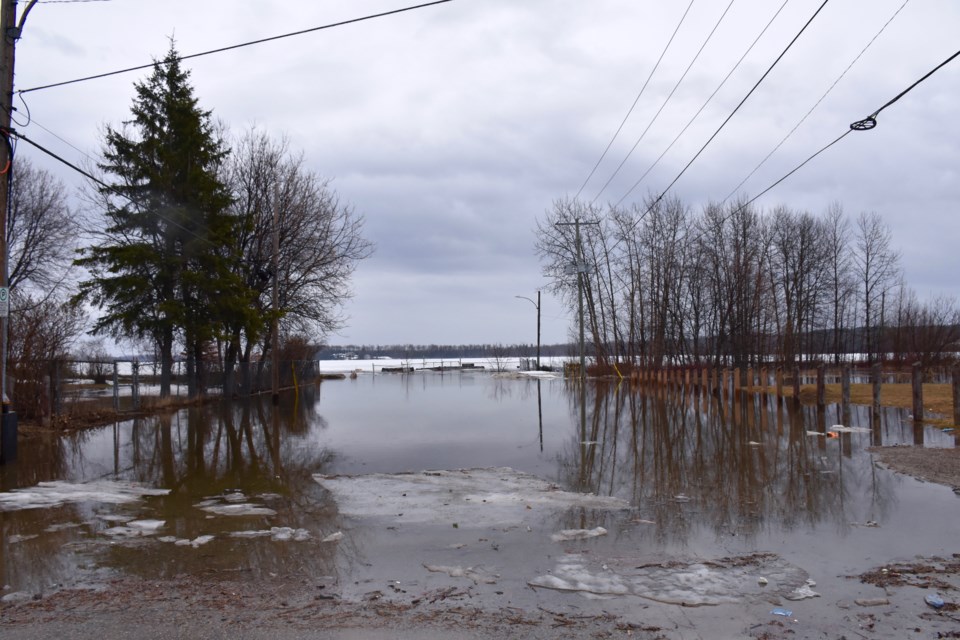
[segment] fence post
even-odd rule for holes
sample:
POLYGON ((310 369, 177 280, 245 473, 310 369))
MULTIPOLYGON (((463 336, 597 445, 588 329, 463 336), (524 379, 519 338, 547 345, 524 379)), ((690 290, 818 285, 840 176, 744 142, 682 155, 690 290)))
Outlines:
POLYGON ((960 365, 956 365, 952 371, 952 386, 953 408, 953 415, 954 425, 960 426, 960 365))
POLYGON ((139 390, 139 379, 138 375, 139 365, 138 361, 132 361, 132 401, 134 409, 138 409, 140 405, 139 390))
POLYGON ((119 387, 118 364, 116 360, 114 360, 113 365, 113 405, 115 411, 119 412, 120 408, 119 403, 119 387))
POLYGON ((879 423, 880 417, 881 393, 881 367, 878 362, 871 367, 871 378, 873 387, 872 410, 872 414, 874 423, 879 423))
POLYGON ((849 425, 850 417, 851 372, 849 364, 844 364, 841 368, 841 408, 844 424, 849 425))
POLYGON ((913 418, 914 422, 921 422, 923 419, 923 391, 922 387, 923 377, 923 373, 921 363, 917 362, 912 365, 912 389, 913 411, 913 418))
POLYGON ((826 375, 825 366, 822 362, 817 366, 816 400, 818 409, 822 410, 825 406, 825 379, 826 375))

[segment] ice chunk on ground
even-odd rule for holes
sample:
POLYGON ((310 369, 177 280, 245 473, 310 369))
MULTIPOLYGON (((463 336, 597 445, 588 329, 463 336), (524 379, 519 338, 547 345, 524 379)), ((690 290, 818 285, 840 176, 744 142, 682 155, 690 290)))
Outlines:
POLYGON ((551 539, 555 542, 582 540, 607 535, 608 531, 602 527, 597 527, 593 529, 570 529, 562 530, 557 533, 551 535, 551 539))
POLYGON ((139 483, 115 481, 102 481, 79 484, 60 481, 40 482, 37 486, 0 493, 0 511, 9 511, 56 507, 67 503, 96 502, 108 504, 125 504, 139 501, 146 496, 161 496, 169 494, 170 490, 147 487, 139 483))
POLYGON ((767 600, 773 595, 786 596, 807 585, 807 573, 774 554, 757 554, 697 562, 670 561, 648 564, 627 558, 605 559, 569 554, 558 559, 556 568, 549 575, 539 576, 529 581, 530 586, 565 591, 579 592, 585 595, 614 596, 632 595, 664 603, 688 606, 716 605, 743 602, 758 602, 767 600), (759 573, 768 578, 768 586, 760 586, 754 578, 759 573))
POLYGON ((336 532, 325 537, 320 541, 323 543, 328 543, 337 542, 341 540, 345 535, 341 532, 336 532))
POLYGON ((629 508, 629 503, 618 498, 567 492, 542 479, 507 468, 490 468, 448 471, 428 471, 400 474, 375 474, 360 476, 333 476, 315 475, 314 479, 333 494, 341 514, 356 517, 380 517, 403 523, 457 524, 458 528, 477 528, 521 523, 548 510, 552 512, 573 507, 603 510, 621 510, 629 508))

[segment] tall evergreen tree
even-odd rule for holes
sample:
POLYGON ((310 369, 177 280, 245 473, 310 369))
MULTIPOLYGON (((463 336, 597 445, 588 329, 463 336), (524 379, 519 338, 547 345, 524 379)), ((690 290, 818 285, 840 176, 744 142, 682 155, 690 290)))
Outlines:
POLYGON ((164 59, 156 64, 145 82, 136 83, 131 118, 119 129, 107 127, 100 169, 111 179, 111 188, 100 188, 106 224, 95 245, 84 250, 77 264, 87 268, 91 277, 82 283, 77 298, 87 300, 102 310, 94 330, 120 336, 148 336, 154 341, 161 364, 161 396, 169 396, 175 345, 179 339, 186 350, 190 393, 201 391, 204 346, 215 337, 225 319, 248 314, 251 293, 230 267, 238 258, 235 242, 238 219, 229 213, 230 193, 217 176, 228 151, 211 122, 211 112, 200 109, 189 81, 189 72, 182 69, 173 44, 164 59))

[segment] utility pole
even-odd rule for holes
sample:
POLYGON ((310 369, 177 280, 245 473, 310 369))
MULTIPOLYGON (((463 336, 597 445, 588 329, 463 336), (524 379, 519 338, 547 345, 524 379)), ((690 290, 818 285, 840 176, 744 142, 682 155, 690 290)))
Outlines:
POLYGON ((0 35, 3 39, 0 48, 0 135, 3 139, 0 143, 0 232, 0 307, 2 313, 0 320, 0 400, 2 404, 0 411, 0 463, 11 462, 17 458, 17 416, 11 409, 11 398, 8 392, 7 370, 9 298, 8 276, 7 215, 9 207, 9 189, 13 158, 10 140, 12 119, 15 57, 15 48, 27 16, 37 0, 30 0, 17 23, 17 0, 0 0, 0 35))

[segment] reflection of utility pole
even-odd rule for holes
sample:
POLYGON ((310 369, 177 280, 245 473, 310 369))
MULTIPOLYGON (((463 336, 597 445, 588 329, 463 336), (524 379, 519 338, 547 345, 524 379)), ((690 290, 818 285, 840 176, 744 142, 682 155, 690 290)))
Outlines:
POLYGON ((537 301, 535 302, 530 298, 523 296, 516 296, 514 297, 527 300, 534 304, 537 311, 537 340, 536 363, 537 371, 540 371, 540 356, 541 334, 541 309, 540 307, 541 293, 538 289, 537 294, 537 301))
POLYGON ((272 353, 272 401, 275 406, 279 403, 279 335, 278 298, 279 234, 279 189, 275 184, 274 189, 273 220, 273 247, 271 263, 273 274, 272 299, 272 343, 271 347, 272 353))

